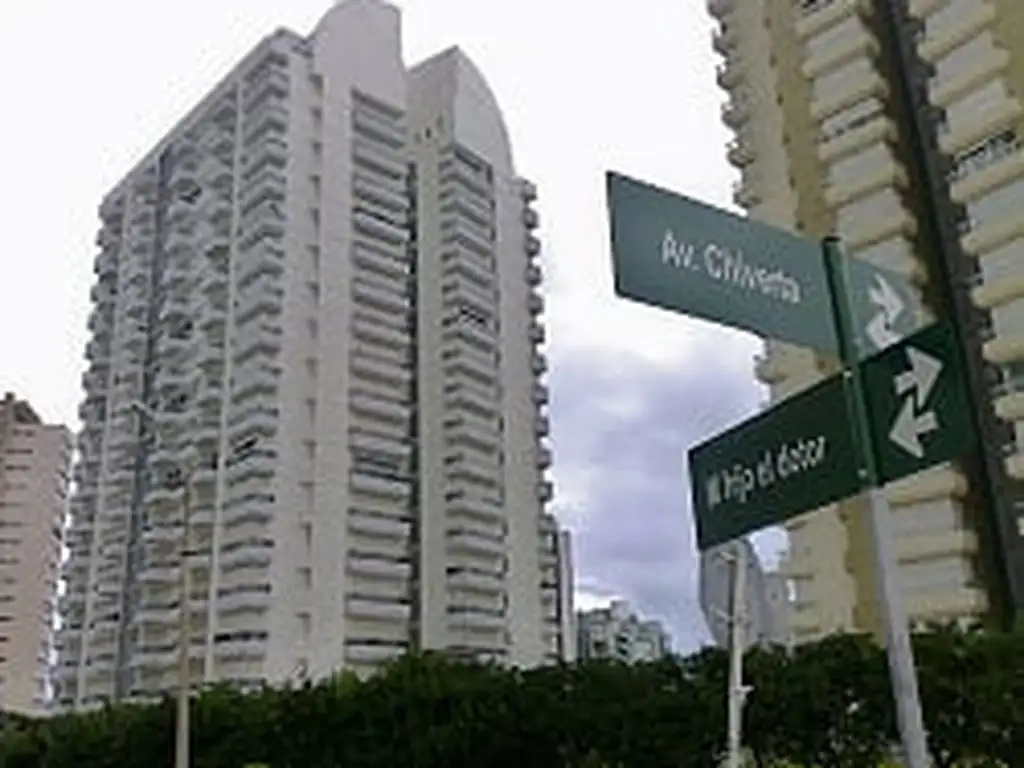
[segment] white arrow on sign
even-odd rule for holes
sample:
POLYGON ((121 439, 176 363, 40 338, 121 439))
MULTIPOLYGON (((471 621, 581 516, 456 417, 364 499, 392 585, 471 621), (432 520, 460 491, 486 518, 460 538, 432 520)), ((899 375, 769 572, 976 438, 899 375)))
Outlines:
POLYGON ((879 311, 867 325, 866 332, 872 343, 880 350, 893 344, 900 340, 899 334, 893 329, 893 325, 905 308, 903 301, 899 295, 882 275, 875 275, 875 285, 868 289, 868 296, 871 303, 877 307, 879 311))
POLYGON ((922 409, 937 381, 943 366, 941 361, 913 347, 907 347, 906 352, 911 368, 895 377, 894 383, 897 394, 901 396, 912 390, 915 394, 917 409, 922 409))
POLYGON ((921 459, 925 455, 920 437, 939 428, 939 423, 934 411, 919 412, 925 405, 943 367, 941 361, 913 347, 907 347, 906 352, 910 368, 894 377, 893 384, 897 395, 901 396, 911 394, 905 400, 889 434, 890 440, 916 458, 921 459))
POLYGON ((920 437, 928 432, 938 429, 939 424, 934 412, 928 411, 920 415, 916 414, 913 399, 907 397, 889 434, 890 440, 917 459, 923 458, 924 452, 920 437))

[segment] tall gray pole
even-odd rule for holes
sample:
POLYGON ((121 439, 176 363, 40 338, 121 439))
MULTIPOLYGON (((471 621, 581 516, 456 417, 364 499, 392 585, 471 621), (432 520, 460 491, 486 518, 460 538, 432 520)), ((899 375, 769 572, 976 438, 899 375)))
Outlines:
POLYGON ((727 740, 728 758, 727 762, 728 768, 742 768, 742 714, 746 690, 743 680, 743 661, 746 621, 745 610, 746 598, 747 552, 742 538, 732 550, 732 587, 731 592, 728 695, 728 736, 727 740))
POLYGON ((931 765, 927 749, 927 739, 919 695, 917 678, 907 620, 902 599, 902 587, 892 543, 891 509, 880 482, 875 450, 873 430, 868 413, 865 389, 854 343, 854 329, 846 283, 844 259, 838 239, 826 238, 823 242, 823 256, 832 296, 841 357, 850 381, 850 416, 857 432, 862 455, 862 479, 866 488, 882 629, 885 640, 893 696, 907 768, 927 768, 931 765))
POLYGON ((191 508, 192 472, 190 469, 185 475, 182 502, 183 525, 181 538, 180 603, 178 663, 178 680, 175 755, 175 768, 190 768, 190 738, 189 705, 191 684, 190 663, 190 643, 191 637, 190 614, 190 572, 188 559, 191 542, 191 526, 190 522, 191 508))

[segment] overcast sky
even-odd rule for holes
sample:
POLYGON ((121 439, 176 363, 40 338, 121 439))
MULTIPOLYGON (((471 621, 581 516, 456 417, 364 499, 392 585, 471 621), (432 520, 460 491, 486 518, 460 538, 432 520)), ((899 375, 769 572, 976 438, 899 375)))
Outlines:
MULTIPOLYGON (((706 637, 695 596, 695 555, 684 467, 685 447, 753 413, 763 394, 753 380, 751 358, 760 345, 751 338, 613 298, 602 179, 611 168, 725 206, 736 174, 723 160, 727 134, 718 117, 723 94, 715 86, 710 19, 701 0, 632 0, 628 3, 581 0, 403 0, 405 56, 409 64, 456 43, 482 68, 506 114, 518 172, 538 182, 549 312, 556 513, 574 531, 580 605, 623 595, 648 615, 667 620, 680 648, 689 648, 706 637)), ((245 52, 278 26, 308 33, 331 0, 176 0, 172 2, 0 0, 0 83, 8 105, 0 132, 1 206, 7 237, 0 291, 0 388, 30 399, 47 419, 76 423, 99 199, 245 52)))

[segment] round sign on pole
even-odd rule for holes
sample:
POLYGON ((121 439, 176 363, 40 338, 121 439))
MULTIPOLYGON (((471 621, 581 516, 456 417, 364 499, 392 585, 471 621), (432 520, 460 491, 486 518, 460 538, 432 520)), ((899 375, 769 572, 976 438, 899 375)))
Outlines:
POLYGON ((733 567, 736 550, 742 546, 745 553, 746 578, 744 608, 745 630, 743 634, 745 650, 769 640, 773 625, 766 590, 765 576, 758 557, 753 547, 745 537, 709 549, 701 553, 700 563, 699 592, 701 606, 712 637, 719 647, 728 648, 731 622, 733 567))

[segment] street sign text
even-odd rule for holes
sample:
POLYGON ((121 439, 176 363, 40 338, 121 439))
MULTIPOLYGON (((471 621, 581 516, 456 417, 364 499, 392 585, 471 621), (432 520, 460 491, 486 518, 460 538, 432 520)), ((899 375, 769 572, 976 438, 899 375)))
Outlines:
POLYGON ((607 179, 616 294, 630 299, 728 325, 803 346, 833 353, 838 347, 832 323, 826 275, 819 246, 790 233, 611 172, 607 179))
POLYGON ((839 374, 779 404, 764 413, 690 451, 689 464, 699 548, 704 549, 857 493, 860 485, 855 438, 846 414, 847 404, 843 377, 839 374))

